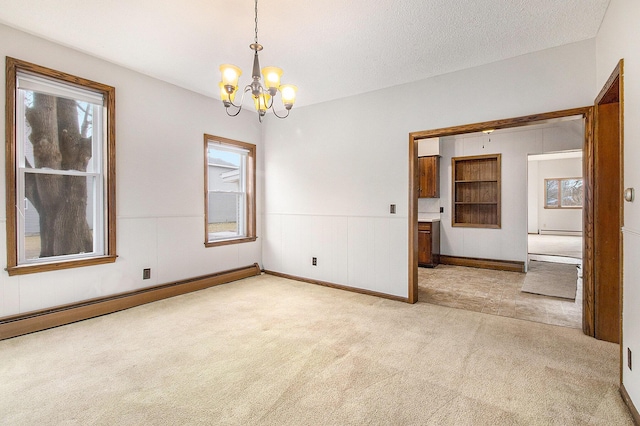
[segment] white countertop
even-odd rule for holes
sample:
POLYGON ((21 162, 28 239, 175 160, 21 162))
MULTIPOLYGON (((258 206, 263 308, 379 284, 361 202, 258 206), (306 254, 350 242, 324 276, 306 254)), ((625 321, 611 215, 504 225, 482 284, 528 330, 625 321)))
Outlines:
POLYGON ((418 215, 418 222, 429 222, 440 221, 440 213, 425 213, 419 212, 418 215))

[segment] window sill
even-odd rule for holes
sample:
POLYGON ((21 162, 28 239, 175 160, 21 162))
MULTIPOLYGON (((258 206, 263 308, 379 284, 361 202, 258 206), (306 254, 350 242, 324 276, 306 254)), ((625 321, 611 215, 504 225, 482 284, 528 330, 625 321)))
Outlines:
POLYGON ((7 267, 6 270, 9 276, 19 275, 67 269, 79 267, 97 265, 101 264, 114 263, 117 257, 116 255, 107 255, 98 257, 60 262, 43 263, 23 265, 7 267))
POLYGON ((257 240, 257 237, 242 237, 238 238, 228 239, 216 241, 209 241, 205 242, 205 247, 212 247, 228 245, 249 242, 253 242, 257 240))

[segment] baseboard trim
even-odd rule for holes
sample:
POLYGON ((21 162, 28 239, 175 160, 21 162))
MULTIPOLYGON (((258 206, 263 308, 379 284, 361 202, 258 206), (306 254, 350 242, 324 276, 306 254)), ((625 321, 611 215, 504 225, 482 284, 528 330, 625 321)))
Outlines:
POLYGON ((13 316, 0 319, 0 340, 6 339, 99 316, 187 293, 261 274, 259 265, 255 262, 253 265, 169 283, 134 291, 79 302, 13 316))
POLYGON ((567 236, 582 236, 582 231, 574 231, 556 230, 540 229, 539 232, 540 235, 548 235, 567 236))
POLYGON ((491 259, 472 258, 466 257, 448 256, 440 254, 440 263, 442 264, 460 266, 473 267, 487 269, 499 270, 517 272, 525 272, 525 263, 520 261, 499 260, 491 259))
POLYGON ((305 278, 268 270, 264 270, 265 273, 271 275, 294 280, 318 285, 332 288, 347 291, 368 295, 407 303, 409 299, 401 297, 359 288, 341 285, 323 281, 305 278))
POLYGON ((621 384, 619 390, 623 400, 628 408, 631 415, 636 425, 640 425, 640 413, 639 413, 625 388, 624 384, 621 384))

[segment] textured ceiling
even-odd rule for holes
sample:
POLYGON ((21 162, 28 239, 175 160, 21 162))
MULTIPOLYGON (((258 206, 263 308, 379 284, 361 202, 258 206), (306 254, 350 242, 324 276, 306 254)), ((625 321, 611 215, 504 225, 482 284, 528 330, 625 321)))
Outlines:
MULTIPOLYGON (((297 105, 308 105, 396 85, 595 37, 610 0, 259 0, 259 42, 265 46, 260 55, 261 66, 274 65, 284 69, 283 82, 296 84, 299 88, 297 105)), ((248 47, 254 36, 253 0, 56 0, 0 0, 0 22, 197 92, 218 98, 219 64, 232 63, 243 69, 240 85, 249 84, 253 54, 248 47)))

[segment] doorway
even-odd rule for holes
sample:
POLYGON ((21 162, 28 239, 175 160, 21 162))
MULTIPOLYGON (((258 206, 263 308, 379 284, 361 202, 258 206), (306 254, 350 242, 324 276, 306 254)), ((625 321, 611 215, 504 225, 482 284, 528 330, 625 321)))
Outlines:
MULTIPOLYGON (((417 267, 418 247, 417 223, 418 201, 417 185, 418 171, 417 163, 418 151, 418 141, 422 139, 452 136, 469 133, 486 131, 488 129, 499 130, 541 124, 553 120, 580 117, 584 125, 585 146, 591 146, 592 130, 591 132, 593 107, 584 107, 541 114, 514 118, 432 130, 410 133, 410 138, 409 152, 410 156, 409 167, 410 184, 409 203, 409 277, 408 302, 415 303, 418 299, 418 271, 417 267)), ((521 266, 524 270, 524 260, 521 266)))
MULTIPOLYGON (((527 249, 527 175, 528 152, 545 153, 579 149, 570 155, 580 154, 585 139, 585 125, 582 114, 565 118, 548 119, 524 126, 496 130, 489 135, 479 131, 439 137, 441 164, 439 206, 444 210, 439 215, 441 232, 441 251, 447 255, 435 269, 418 269, 419 299, 424 302, 481 312, 576 328, 582 328, 581 294, 577 293, 577 269, 575 265, 544 265, 550 268, 536 268, 530 274, 463 267, 461 261, 482 260, 485 265, 492 261, 494 269, 499 261, 503 267, 504 259, 513 259, 513 267, 518 262, 521 273, 526 265, 527 249), (467 226, 462 227, 452 223, 455 213, 453 201, 464 201, 457 198, 459 191, 454 191, 457 173, 452 174, 461 158, 474 158, 483 152, 487 155, 501 153, 502 159, 502 224, 494 228, 467 226), (557 295, 541 293, 539 289, 548 290, 549 272, 555 277, 560 276, 572 287, 557 295)), ((568 171, 572 177, 582 176, 581 158, 572 158, 577 164, 577 170, 572 169, 568 171)), ((581 231, 580 209, 569 212, 578 214, 576 231, 581 231)), ((424 200, 420 198, 418 210, 424 212, 424 200)), ((559 229, 550 221, 547 228, 559 229)), ((557 173, 554 177, 565 177, 557 173)), ((577 256, 581 258, 579 246, 577 256)))

